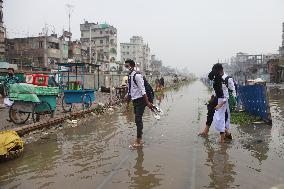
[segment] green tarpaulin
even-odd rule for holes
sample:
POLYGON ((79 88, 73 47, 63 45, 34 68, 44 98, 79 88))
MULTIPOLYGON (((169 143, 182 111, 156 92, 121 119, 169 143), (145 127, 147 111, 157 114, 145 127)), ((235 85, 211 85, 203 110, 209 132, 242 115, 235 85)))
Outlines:
POLYGON ((40 102, 40 101, 37 95, 35 94, 26 94, 14 93, 10 93, 9 96, 10 99, 14 101, 19 101, 32 102, 37 103, 35 102, 40 102))
POLYGON ((53 87, 37 86, 30 84, 20 83, 16 83, 18 84, 13 84, 10 86, 9 97, 10 99, 15 101, 16 100, 30 102, 40 102, 38 96, 54 96, 58 95, 59 91, 59 88, 57 87, 53 87))
POLYGON ((57 87, 53 87, 37 86, 30 84, 21 83, 17 83, 10 86, 10 93, 27 94, 45 95, 57 95, 59 92, 59 88, 57 87))
POLYGON ((58 95, 59 91, 59 88, 57 87, 50 87, 36 86, 35 89, 35 94, 40 95, 58 95))
POLYGON ((14 84, 10 85, 9 93, 14 93, 29 94, 34 94, 35 92, 35 86, 31 84, 19 83, 14 84))

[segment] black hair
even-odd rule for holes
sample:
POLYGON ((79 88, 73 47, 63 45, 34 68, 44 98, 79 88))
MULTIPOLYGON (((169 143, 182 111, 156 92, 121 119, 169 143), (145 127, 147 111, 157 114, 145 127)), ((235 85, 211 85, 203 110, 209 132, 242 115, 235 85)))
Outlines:
POLYGON ((212 70, 213 71, 218 71, 216 72, 221 71, 223 70, 223 68, 222 64, 218 63, 217 63, 213 65, 212 70))
POLYGON ((15 72, 14 68, 9 68, 6 70, 10 70, 14 72, 15 72))
POLYGON ((135 62, 131 59, 127 59, 125 62, 125 63, 129 63, 131 67, 132 66, 135 66, 135 62))
POLYGON ((209 80, 212 80, 216 77, 214 76, 218 76, 220 71, 223 71, 223 67, 222 64, 218 63, 217 63, 213 65, 212 70, 209 74, 208 76, 209 80))

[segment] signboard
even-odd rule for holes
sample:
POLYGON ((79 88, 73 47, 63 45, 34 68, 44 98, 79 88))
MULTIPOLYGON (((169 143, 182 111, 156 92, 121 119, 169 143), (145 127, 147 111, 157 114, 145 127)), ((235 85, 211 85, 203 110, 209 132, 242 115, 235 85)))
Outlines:
POLYGON ((63 36, 67 38, 71 38, 72 37, 72 33, 67 31, 64 31, 63 36))

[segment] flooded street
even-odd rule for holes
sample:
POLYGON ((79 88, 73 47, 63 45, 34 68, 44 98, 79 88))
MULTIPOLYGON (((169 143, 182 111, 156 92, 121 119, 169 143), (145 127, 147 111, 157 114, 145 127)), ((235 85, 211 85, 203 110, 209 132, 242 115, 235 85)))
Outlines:
POLYGON ((113 114, 103 116, 96 120, 91 120, 87 123, 74 128, 65 129, 57 134, 25 146, 25 153, 17 159, 0 164, 0 188, 72 188, 124 189, 129 188, 145 189, 154 188, 172 189, 197 188, 252 188, 265 189, 284 184, 284 95, 272 95, 270 100, 273 119, 273 126, 259 124, 247 126, 238 126, 232 125, 231 130, 234 138, 232 142, 221 145, 217 142, 219 135, 212 126, 210 131, 209 138, 205 139, 197 136, 198 132, 203 129, 206 117, 206 101, 209 95, 207 88, 201 82, 197 81, 188 85, 169 91, 158 97, 160 106, 164 111, 165 115, 158 122, 148 110, 144 113, 144 147, 138 150, 130 150, 128 146, 135 137, 136 131, 133 114, 124 110, 115 110, 113 114))

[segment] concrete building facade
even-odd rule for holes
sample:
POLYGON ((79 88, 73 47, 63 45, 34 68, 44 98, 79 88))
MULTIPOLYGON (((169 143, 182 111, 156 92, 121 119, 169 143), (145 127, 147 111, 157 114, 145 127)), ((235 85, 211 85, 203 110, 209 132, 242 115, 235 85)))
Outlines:
POLYGON ((70 59, 74 62, 80 62, 89 63, 89 50, 88 46, 87 46, 83 44, 79 41, 71 41, 73 42, 69 42, 69 48, 68 55, 69 59, 70 59))
POLYGON ((278 78, 279 82, 284 82, 284 21, 282 24, 282 45, 279 49, 280 58, 279 59, 279 63, 277 67, 278 78))
POLYGON ((161 60, 158 60, 155 55, 151 55, 150 67, 149 65, 151 72, 155 75, 159 75, 161 74, 163 65, 161 60))
POLYGON ((48 36, 43 36, 33 37, 21 38, 7 39, 6 48, 7 49, 6 54, 6 58, 9 63, 16 64, 18 65, 19 69, 25 70, 29 70, 34 67, 44 68, 49 69, 56 68, 56 63, 61 62, 67 62, 68 56, 68 42, 64 41, 62 38, 58 38, 57 35, 52 35, 48 36))
POLYGON ((0 0, 0 61, 6 60, 5 59, 5 29, 3 25, 3 0, 0 0))
MULTIPOLYGON (((235 80, 238 81, 239 84, 245 84, 247 80, 252 79, 256 79, 259 75, 267 74, 267 68, 265 71, 265 69, 260 73, 255 72, 255 68, 257 67, 265 68, 265 66, 263 67, 263 56, 262 54, 252 55, 246 53, 238 52, 235 57, 231 58, 231 61, 230 68, 227 68, 233 70, 231 73, 235 80)), ((266 79, 268 78, 265 76, 266 78, 262 78, 264 79, 266 79)))
POLYGON ((110 71, 110 63, 115 63, 117 59, 117 29, 114 27, 108 24, 88 23, 90 22, 86 21, 82 24, 80 24, 81 37, 80 39, 81 43, 85 45, 89 48, 91 47, 91 56, 90 63, 99 64, 101 65, 101 70, 104 71, 110 71))
POLYGON ((131 59, 135 61, 137 65, 136 66, 138 70, 145 72, 149 71, 150 59, 150 48, 148 44, 144 44, 143 39, 143 37, 139 36, 134 36, 130 38, 130 43, 120 43, 121 57, 121 61, 123 62, 128 59, 131 59))

